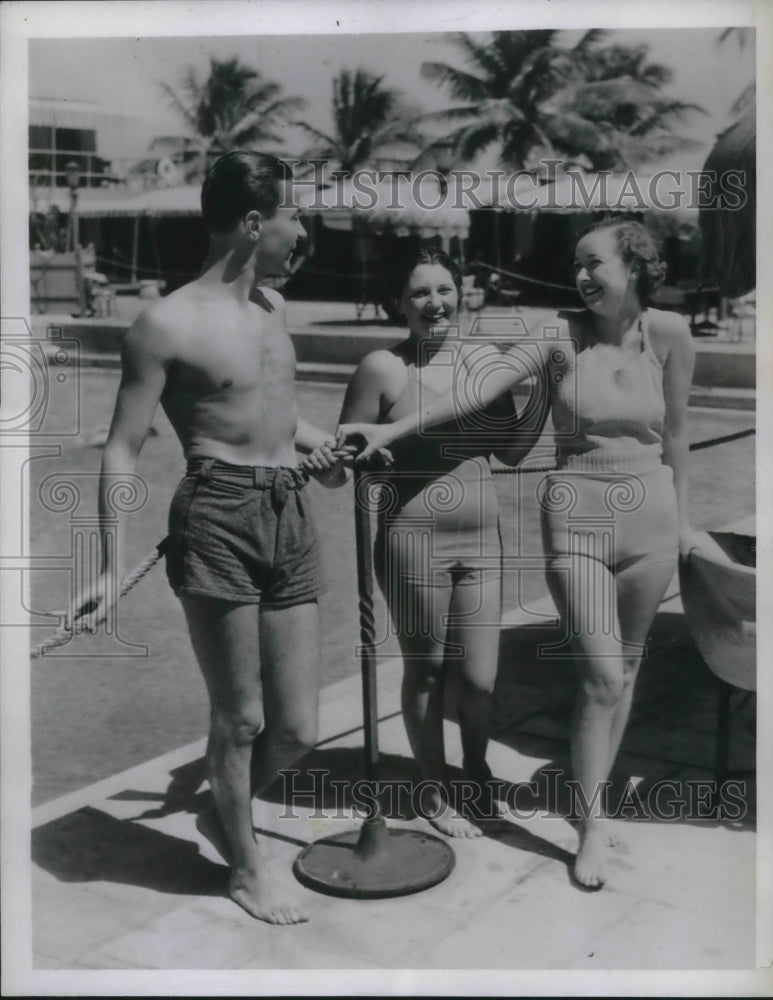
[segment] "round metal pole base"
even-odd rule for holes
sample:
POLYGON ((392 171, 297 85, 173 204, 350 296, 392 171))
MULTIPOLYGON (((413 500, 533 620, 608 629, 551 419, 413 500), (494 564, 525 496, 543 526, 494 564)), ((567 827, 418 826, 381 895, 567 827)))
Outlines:
POLYGON ((334 896, 364 899, 386 898, 420 892, 444 880, 455 867, 455 855, 450 845, 436 836, 415 830, 389 830, 382 818, 365 821, 360 830, 352 830, 325 838, 306 847, 296 859, 293 870, 299 881, 309 888, 334 896))

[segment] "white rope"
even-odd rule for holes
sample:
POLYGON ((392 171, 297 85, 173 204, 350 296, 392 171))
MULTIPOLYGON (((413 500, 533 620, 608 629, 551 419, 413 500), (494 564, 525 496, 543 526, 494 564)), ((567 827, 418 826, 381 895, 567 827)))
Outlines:
MULTIPOLYGON (((156 564, 160 560, 164 553, 167 541, 166 537, 161 543, 132 570, 124 577, 117 599, 105 608, 99 622, 104 621, 112 607, 132 589, 156 564)), ((76 634, 75 627, 75 621, 70 628, 60 628, 31 652, 31 659, 36 659, 41 657, 51 650, 65 644, 76 634)))

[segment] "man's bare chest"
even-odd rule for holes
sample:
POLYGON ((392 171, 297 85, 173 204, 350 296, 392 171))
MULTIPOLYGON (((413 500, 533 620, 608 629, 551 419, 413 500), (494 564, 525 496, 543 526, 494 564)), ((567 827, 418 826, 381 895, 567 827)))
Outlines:
POLYGON ((269 329, 222 329, 193 336, 188 340, 175 365, 176 380, 201 393, 243 392, 280 386, 294 379, 295 353, 291 339, 284 330, 269 329))

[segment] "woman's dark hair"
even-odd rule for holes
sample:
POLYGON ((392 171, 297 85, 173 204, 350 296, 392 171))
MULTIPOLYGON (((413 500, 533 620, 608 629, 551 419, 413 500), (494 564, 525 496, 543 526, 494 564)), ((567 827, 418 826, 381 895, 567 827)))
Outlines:
POLYGON ((460 296, 462 292, 462 273, 456 262, 447 254, 443 251, 430 246, 422 246, 405 252, 397 256, 393 261, 386 276, 387 291, 391 299, 396 301, 400 299, 410 276, 416 267, 423 265, 440 265, 448 271, 460 296))
POLYGON ((233 151, 219 158, 209 170, 203 183, 201 195, 201 206, 204 222, 211 233, 229 232, 250 210, 258 210, 269 219, 274 215, 283 197, 282 182, 290 179, 290 171, 287 165, 274 156, 248 151, 233 151))
POLYGON ((612 216, 590 226, 580 232, 580 239, 589 234, 603 230, 611 230, 616 238, 617 248, 624 262, 634 267, 637 276, 636 289, 640 301, 643 306, 648 305, 653 293, 662 283, 665 277, 666 265, 660 260, 657 242, 646 226, 625 216, 612 216))

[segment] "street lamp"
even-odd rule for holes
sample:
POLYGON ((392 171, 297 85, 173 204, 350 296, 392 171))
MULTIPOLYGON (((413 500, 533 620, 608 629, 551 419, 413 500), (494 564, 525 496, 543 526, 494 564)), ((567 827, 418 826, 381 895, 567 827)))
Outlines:
POLYGON ((79 234, 78 206, 79 188, 81 177, 78 163, 74 161, 69 161, 66 166, 66 177, 71 196, 70 213, 70 246, 74 250, 75 264, 76 288, 80 314, 82 315, 86 312, 85 290, 83 274, 83 267, 79 234))

